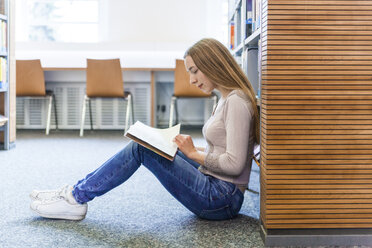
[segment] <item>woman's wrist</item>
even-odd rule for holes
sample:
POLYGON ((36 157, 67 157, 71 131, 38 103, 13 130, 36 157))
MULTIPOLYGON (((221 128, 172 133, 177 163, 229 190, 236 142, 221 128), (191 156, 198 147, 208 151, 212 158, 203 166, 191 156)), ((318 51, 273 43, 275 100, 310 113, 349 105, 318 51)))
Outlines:
POLYGON ((187 157, 193 160, 202 165, 204 165, 205 153, 197 150, 196 148, 193 152, 189 153, 187 157))
POLYGON ((195 160, 196 159, 199 152, 197 149, 195 149, 189 153, 188 156, 190 159, 195 160))

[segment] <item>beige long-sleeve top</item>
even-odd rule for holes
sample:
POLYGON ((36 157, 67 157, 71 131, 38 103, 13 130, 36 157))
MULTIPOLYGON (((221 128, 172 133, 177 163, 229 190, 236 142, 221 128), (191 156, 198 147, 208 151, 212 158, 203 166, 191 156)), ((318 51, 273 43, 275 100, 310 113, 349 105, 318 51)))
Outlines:
POLYGON ((235 184, 238 186, 248 186, 251 169, 254 141, 254 113, 252 104, 246 95, 241 90, 234 90, 225 98, 220 99, 214 112, 203 127, 203 135, 207 142, 205 164, 198 169, 203 173, 235 184))

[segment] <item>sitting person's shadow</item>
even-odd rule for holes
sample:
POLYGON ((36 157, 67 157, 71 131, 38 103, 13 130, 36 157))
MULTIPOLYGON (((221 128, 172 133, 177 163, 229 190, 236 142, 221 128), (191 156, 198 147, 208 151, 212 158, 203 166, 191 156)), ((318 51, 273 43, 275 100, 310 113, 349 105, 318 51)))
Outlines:
MULTIPOLYGON (((122 221, 118 220, 113 223, 107 220, 102 220, 92 219, 88 217, 81 222, 47 219, 40 217, 35 217, 29 223, 33 227, 41 228, 55 237, 63 236, 67 238, 65 245, 78 247, 82 245, 87 247, 91 246, 118 247, 165 247, 170 246, 193 247, 226 247, 233 245, 239 247, 241 243, 246 245, 255 240, 259 240, 259 220, 243 214, 239 214, 236 218, 230 220, 216 221, 204 220, 190 213, 189 215, 178 218, 178 220, 169 222, 157 220, 150 215, 144 223, 136 222, 135 217, 127 216, 122 221)), ((54 242, 59 242, 57 238, 54 242)))

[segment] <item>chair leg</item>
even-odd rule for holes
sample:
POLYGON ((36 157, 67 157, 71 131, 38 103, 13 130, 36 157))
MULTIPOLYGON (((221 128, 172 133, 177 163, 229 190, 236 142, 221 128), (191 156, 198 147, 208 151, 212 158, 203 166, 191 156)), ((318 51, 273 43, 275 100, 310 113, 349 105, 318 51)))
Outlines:
POLYGON ((133 95, 131 95, 131 108, 132 118, 131 122, 133 125, 135 120, 134 117, 134 104, 133 95))
POLYGON ((58 122, 57 107, 56 98, 54 94, 52 94, 54 107, 55 118, 56 130, 58 130, 58 122))
POLYGON ((176 97, 172 96, 171 100, 170 109, 169 123, 169 127, 172 127, 173 123, 174 106, 175 105, 176 97))
POLYGON ((47 98, 49 103, 48 106, 47 118, 46 129, 46 135, 49 135, 50 125, 51 114, 52 104, 52 98, 53 100, 52 96, 50 96, 47 98))
POLYGON ((128 129, 129 118, 130 116, 130 112, 132 108, 131 109, 132 102, 131 97, 132 99, 132 95, 130 94, 128 94, 127 101, 126 117, 125 122, 125 124, 124 135, 125 133, 128 129))
POLYGON ((84 132, 84 126, 85 118, 86 106, 86 102, 88 98, 85 94, 84 96, 82 110, 81 122, 80 129, 80 137, 82 137, 84 132))
POLYGON ((92 112, 91 103, 91 99, 89 98, 87 98, 89 106, 90 121, 91 130, 93 130, 93 125, 92 112))
POLYGON ((178 106, 178 102, 176 97, 174 108, 175 108, 176 122, 175 124, 177 124, 181 121, 179 121, 178 106))

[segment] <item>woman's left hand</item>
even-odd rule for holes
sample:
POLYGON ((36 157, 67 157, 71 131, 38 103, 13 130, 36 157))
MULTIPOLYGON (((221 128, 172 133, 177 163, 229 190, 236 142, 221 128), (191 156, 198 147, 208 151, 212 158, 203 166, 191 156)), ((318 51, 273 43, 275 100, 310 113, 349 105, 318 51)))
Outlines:
POLYGON ((180 151, 186 155, 187 157, 191 158, 193 153, 197 152, 197 150, 194 145, 192 139, 190 135, 188 135, 178 134, 173 140, 177 145, 180 151))

